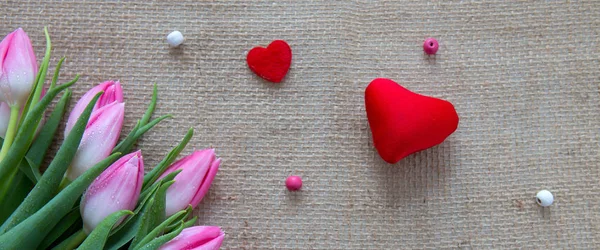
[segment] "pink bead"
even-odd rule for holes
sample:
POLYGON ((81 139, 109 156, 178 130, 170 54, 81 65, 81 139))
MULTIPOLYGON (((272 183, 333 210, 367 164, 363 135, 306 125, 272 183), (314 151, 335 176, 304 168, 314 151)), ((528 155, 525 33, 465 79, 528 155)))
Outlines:
POLYGON ((436 54, 437 50, 438 52, 439 45, 436 39, 432 38, 429 38, 425 40, 423 46, 424 52, 430 55, 436 54))
POLYGON ((286 180, 285 184, 286 184, 287 189, 291 191, 295 191, 299 190, 302 186, 302 181, 301 177, 297 176, 289 176, 286 180))

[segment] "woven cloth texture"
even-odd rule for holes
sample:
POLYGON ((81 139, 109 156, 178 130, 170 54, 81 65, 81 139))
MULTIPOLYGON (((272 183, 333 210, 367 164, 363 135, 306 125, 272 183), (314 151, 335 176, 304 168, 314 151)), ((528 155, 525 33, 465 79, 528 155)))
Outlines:
POLYGON ((173 114, 174 118, 158 125, 139 142, 147 167, 152 168, 183 136, 189 127, 197 131, 185 152, 213 146, 224 162, 211 189, 196 211, 200 224, 221 226, 227 234, 223 249, 595 249, 600 248, 600 1, 292 1, 83 1, 1 1, 0 31, 4 34, 22 26, 31 37, 39 62, 44 48, 43 27, 48 25, 54 47, 54 64, 61 55, 67 57, 61 78, 64 83, 78 73, 83 76, 74 89, 74 101, 89 88, 105 80, 120 79, 126 94, 126 132, 131 128, 149 103, 153 83, 157 83, 160 91, 156 115, 173 114), (364 88, 376 77, 390 78, 415 92, 452 101, 461 119, 458 130, 440 145, 412 155, 393 166, 382 161, 374 149, 364 107, 364 88), (286 40, 293 49, 293 64, 284 82, 278 85, 266 82, 250 72, 245 61, 246 52, 255 46, 264 46, 276 39, 286 40), (555 205, 543 209, 534 202, 535 193, 546 188, 555 194, 555 205), (169 49, 164 37, 173 30, 180 30, 187 39, 181 48, 169 49), (301 192, 289 193, 283 185, 288 175, 301 175, 305 183, 301 192), (423 54, 422 43, 426 37, 436 37, 441 47, 435 58, 423 54))

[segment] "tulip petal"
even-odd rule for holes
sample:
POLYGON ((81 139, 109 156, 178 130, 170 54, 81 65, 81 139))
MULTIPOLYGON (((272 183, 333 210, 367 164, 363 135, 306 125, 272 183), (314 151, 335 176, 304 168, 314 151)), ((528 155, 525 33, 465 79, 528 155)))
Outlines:
POLYGON ((223 242, 225 234, 221 233, 217 238, 213 239, 206 243, 193 249, 194 250, 218 250, 221 246, 223 242))
POLYGON ((113 102, 122 102, 124 101, 123 96, 123 92, 119 81, 108 81, 104 83, 103 83, 105 87, 103 91, 104 91, 104 93, 97 103, 95 108, 100 108, 113 102))
POLYGON ((114 102, 97 110, 93 113, 89 120, 83 137, 78 149, 77 153, 68 171, 67 176, 72 181, 92 166, 109 155, 118 141, 122 127, 124 116, 124 103, 114 102))
POLYGON ((84 230, 89 233, 105 218, 112 213, 121 210, 133 210, 138 200, 143 179, 143 160, 140 150, 123 157, 114 163, 105 171, 90 185, 83 198, 81 204, 81 212, 84 223, 84 230))
POLYGON ((203 180, 201 185, 191 202, 191 206, 195 207, 199 204, 202 199, 206 194, 210 188, 213 181, 218 171, 218 169, 220 165, 221 159, 219 158, 215 160, 212 163, 208 172, 203 180))
POLYGON ((166 215, 169 216, 180 210, 184 209, 191 204, 195 197, 201 187, 203 181, 210 168, 212 163, 215 159, 214 149, 206 150, 196 151, 190 155, 183 158, 176 162, 164 172, 161 178, 174 171, 181 169, 181 173, 175 177, 175 183, 168 189, 167 194, 166 215))
POLYGON ((13 32, 4 37, 3 39, 0 43, 0 69, 4 67, 5 61, 6 56, 10 47, 11 42, 15 34, 15 32, 13 32))
POLYGON ((219 227, 213 226, 196 226, 194 227, 186 228, 176 237, 159 248, 161 250, 168 250, 199 249, 203 250, 208 249, 218 249, 222 243, 224 237, 224 233, 220 229, 219 227))
POLYGON ((121 86, 119 82, 110 81, 106 81, 92 88, 81 97, 74 107, 70 114, 66 124, 65 130, 65 134, 69 133, 73 125, 76 121, 85 107, 89 102, 93 96, 102 91, 103 93, 99 100, 94 108, 94 112, 95 111, 101 108, 114 102, 123 103, 123 92, 121 86))
POLYGON ((35 56, 29 39, 22 29, 18 29, 11 43, 12 45, 6 54, 4 60, 5 62, 3 70, 7 73, 9 82, 22 82, 25 84, 16 84, 11 86, 12 91, 18 91, 19 96, 24 94, 28 96, 34 81, 37 70, 37 65, 35 62, 35 56))
POLYGON ((6 36, 0 44, 0 100, 7 102, 10 106, 17 105, 23 106, 27 100, 34 83, 37 72, 37 64, 30 40, 26 33, 20 28, 6 36))

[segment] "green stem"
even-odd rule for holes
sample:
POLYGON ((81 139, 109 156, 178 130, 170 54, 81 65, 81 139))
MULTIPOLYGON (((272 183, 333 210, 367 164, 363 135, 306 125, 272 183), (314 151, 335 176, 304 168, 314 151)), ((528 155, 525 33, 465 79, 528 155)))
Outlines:
POLYGON ((52 249, 55 250, 71 250, 76 248, 86 239, 87 235, 83 230, 84 229, 81 229, 75 233, 68 238, 52 249))
POLYGON ((15 105, 10 107, 10 115, 9 122, 4 140, 2 147, 0 151, 0 161, 2 161, 6 156, 10 147, 11 146, 16 134, 18 128, 17 125, 18 118, 20 110, 20 107, 17 105, 15 105))
MULTIPOLYGON (((20 109, 19 105, 15 105, 10 107, 10 115, 9 122, 4 140, 0 152, 0 162, 5 158, 12 143, 15 137, 18 127, 17 125, 20 109)), ((0 190, 0 201, 3 202, 11 185, 12 185, 12 181, 18 170, 18 166, 14 166, 8 175, 7 181, 5 182, 0 190)))

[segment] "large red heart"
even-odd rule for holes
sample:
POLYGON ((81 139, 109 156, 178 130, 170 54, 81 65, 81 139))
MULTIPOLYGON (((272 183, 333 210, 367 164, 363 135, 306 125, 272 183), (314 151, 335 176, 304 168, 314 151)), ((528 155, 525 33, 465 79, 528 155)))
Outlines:
POLYGON ((372 81, 366 89, 365 94, 365 101, 367 116, 372 133, 374 145, 381 157, 388 163, 395 163, 415 152, 429 148, 441 143, 457 129, 459 118, 454 106, 447 101, 414 93, 389 79, 379 78, 372 81))
POLYGON ((256 47, 249 51, 247 58, 247 62, 250 69, 259 76, 269 81, 277 83, 281 82, 287 73, 291 64, 292 54, 290 46, 284 40, 275 40, 265 48, 261 47, 256 47))

